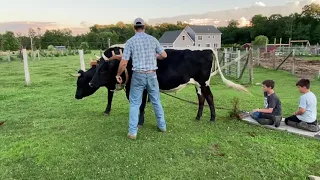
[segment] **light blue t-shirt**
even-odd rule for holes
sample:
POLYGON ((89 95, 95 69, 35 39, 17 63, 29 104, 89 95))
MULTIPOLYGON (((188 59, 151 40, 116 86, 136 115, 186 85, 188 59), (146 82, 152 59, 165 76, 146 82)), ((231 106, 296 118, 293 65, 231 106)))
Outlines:
POLYGON ((306 109, 305 113, 304 113, 301 115, 297 115, 297 118, 302 121, 309 123, 310 123, 314 122, 317 118, 317 99, 313 92, 309 92, 305 94, 303 94, 300 98, 300 100, 299 107, 302 108, 306 109))

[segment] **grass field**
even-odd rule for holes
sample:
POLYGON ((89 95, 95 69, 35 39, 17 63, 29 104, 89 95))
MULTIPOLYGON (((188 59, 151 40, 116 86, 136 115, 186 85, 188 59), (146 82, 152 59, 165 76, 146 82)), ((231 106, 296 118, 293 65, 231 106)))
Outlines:
POLYGON ((311 57, 305 56, 300 56, 302 57, 297 57, 305 60, 320 60, 320 56, 309 56, 311 57))
MULTIPOLYGON (((32 84, 29 88, 24 86, 24 78, 23 65, 20 61, 6 62, 0 62, 0 105, 1 109, 0 118, 6 121, 5 125, 0 127, 0 179, 155 179, 304 179, 309 175, 320 175, 319 165, 320 161, 320 145, 319 141, 295 135, 263 128, 228 118, 228 111, 217 109, 217 122, 213 124, 208 123, 209 118, 209 109, 205 107, 204 116, 200 122, 195 121, 197 106, 180 101, 161 94, 167 122, 167 132, 163 134, 156 131, 156 123, 152 105, 148 104, 146 108, 146 124, 138 133, 138 138, 134 141, 127 139, 129 104, 123 92, 115 94, 111 113, 109 117, 102 116, 107 100, 107 89, 101 89, 95 94, 83 100, 74 99, 76 88, 76 79, 67 75, 80 68, 79 57, 65 57, 29 62, 32 84)), ((285 72, 277 72, 264 69, 256 68, 254 74, 255 82, 261 82, 266 78, 276 79, 276 91, 282 100, 284 116, 291 115, 297 108, 299 94, 295 86, 296 78, 285 72)), ((248 110, 263 106, 261 86, 253 86, 248 89, 255 95, 253 97, 226 87, 218 75, 212 79, 211 88, 214 94, 216 106, 231 107, 233 98, 237 97, 241 99, 241 109, 248 110)), ((180 97, 192 100, 197 100, 193 85, 176 94, 180 97)), ((320 81, 312 82, 312 89, 318 96, 320 81)), ((88 65, 88 55, 86 55, 86 65, 88 65)))

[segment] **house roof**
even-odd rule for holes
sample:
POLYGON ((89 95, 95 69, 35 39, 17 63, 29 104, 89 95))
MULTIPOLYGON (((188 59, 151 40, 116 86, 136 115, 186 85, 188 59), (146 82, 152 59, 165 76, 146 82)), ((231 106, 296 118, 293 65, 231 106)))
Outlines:
POLYGON ((190 28, 196 33, 221 33, 215 26, 211 25, 189 25, 190 28))
POLYGON ((167 31, 163 34, 159 40, 160 43, 173 43, 181 33, 184 30, 177 30, 173 31, 167 31))

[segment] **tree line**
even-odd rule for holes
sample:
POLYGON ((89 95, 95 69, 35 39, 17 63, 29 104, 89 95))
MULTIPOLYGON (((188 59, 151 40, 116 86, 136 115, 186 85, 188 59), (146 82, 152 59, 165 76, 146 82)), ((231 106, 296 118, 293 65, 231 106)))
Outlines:
MULTIPOLYGON (((262 35, 266 36, 269 40, 282 38, 282 43, 288 43, 290 37, 291 38, 297 40, 308 40, 312 44, 319 43, 320 37, 320 4, 311 3, 311 4, 304 6, 301 13, 295 13, 288 16, 283 16, 279 14, 274 14, 268 17, 261 15, 255 15, 251 20, 250 26, 243 27, 239 27, 239 23, 235 20, 231 20, 227 27, 217 27, 222 33, 222 45, 229 45, 249 43, 253 41, 255 37, 262 35)), ((89 33, 73 36, 71 29, 66 29, 46 30, 43 34, 40 28, 34 29, 30 28, 29 31, 28 36, 25 36, 8 31, 3 34, 0 34, 0 50, 17 50, 22 48, 33 49, 47 49, 48 45, 59 46, 65 46, 72 50, 80 47, 87 47, 90 49, 104 49, 108 48, 108 43, 113 44, 123 43, 132 36, 134 35, 133 24, 125 24, 121 21, 116 24, 108 25, 95 25, 91 27, 89 33)), ((183 30, 188 24, 180 22, 175 24, 165 23, 153 26, 147 24, 146 32, 151 35, 159 39, 165 31, 183 30)))

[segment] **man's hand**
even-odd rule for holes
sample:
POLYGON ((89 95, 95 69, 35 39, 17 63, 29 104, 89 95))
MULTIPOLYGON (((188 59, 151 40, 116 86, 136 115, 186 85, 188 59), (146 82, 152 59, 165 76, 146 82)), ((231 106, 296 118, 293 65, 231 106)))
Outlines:
POLYGON ((122 80, 121 76, 118 76, 117 74, 116 79, 119 84, 122 84, 122 80))
POLYGON ((259 112, 260 109, 254 109, 253 112, 259 112))
POLYGON ((157 59, 162 60, 168 57, 167 56, 167 55, 165 51, 164 50, 162 54, 158 54, 157 52, 156 57, 157 59))

